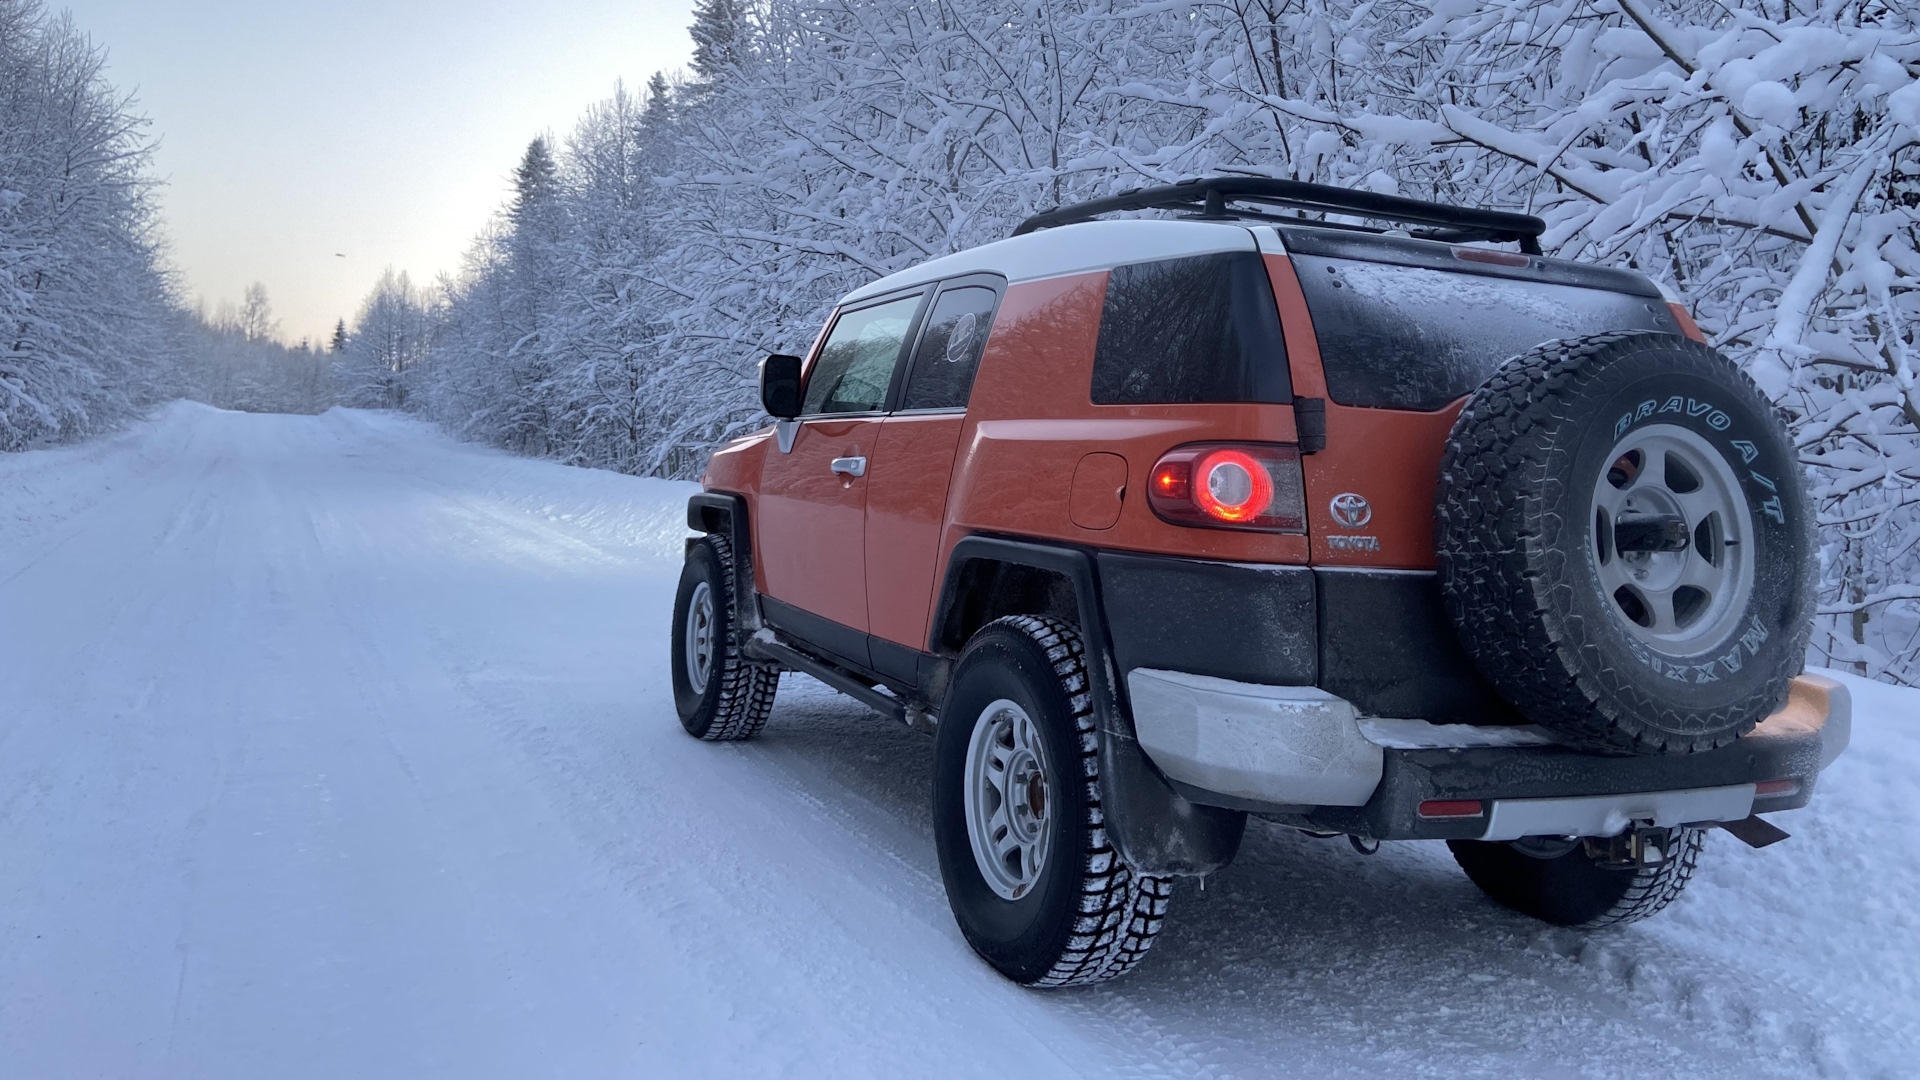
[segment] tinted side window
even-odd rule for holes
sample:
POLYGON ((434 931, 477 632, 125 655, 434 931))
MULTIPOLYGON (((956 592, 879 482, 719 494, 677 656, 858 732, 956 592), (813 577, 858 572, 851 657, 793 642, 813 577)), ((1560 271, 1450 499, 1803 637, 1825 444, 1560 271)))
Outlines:
POLYGON ((1094 404, 1285 402, 1291 400, 1287 357, 1271 286, 1261 257, 1250 250, 1119 266, 1111 271, 1096 349, 1091 394, 1094 404))
POLYGON ((1659 299, 1587 287, 1300 254, 1293 256, 1312 318, 1331 398, 1339 404, 1426 411, 1437 410, 1478 388, 1504 361, 1547 341, 1613 330, 1655 330, 1678 333, 1671 314, 1659 299))
POLYGON ((916 350, 900 408, 907 409, 965 408, 977 366, 984 349, 998 297, 994 289, 978 285, 944 290, 936 300, 916 350))
POLYGON ((803 414, 879 411, 883 408, 894 370, 922 296, 917 295, 841 314, 823 347, 807 382, 803 414))

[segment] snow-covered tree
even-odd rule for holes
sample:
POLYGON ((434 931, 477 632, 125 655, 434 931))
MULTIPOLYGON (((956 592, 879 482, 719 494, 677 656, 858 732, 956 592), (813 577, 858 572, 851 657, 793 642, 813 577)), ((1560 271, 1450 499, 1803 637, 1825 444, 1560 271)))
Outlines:
POLYGON ((409 407, 418 369, 428 358, 432 345, 436 312, 433 298, 414 287, 406 273, 388 269, 362 304, 345 347, 333 366, 342 402, 360 407, 401 409, 409 407))
POLYGON ((747 10, 744 0, 697 0, 690 34, 695 44, 691 65, 696 75, 710 84, 721 79, 738 64, 748 37, 747 10))
POLYGON ((273 316, 271 303, 264 283, 256 282, 247 287, 237 314, 239 334, 248 342, 263 342, 275 339, 279 334, 279 323, 273 316))
POLYGON ((240 304, 221 303, 211 317, 200 311, 186 317, 179 386, 179 394, 220 408, 259 412, 317 413, 333 405, 334 395, 329 360, 304 342, 290 347, 280 339, 265 287, 257 282, 246 290, 240 304))
POLYGON ((15 450, 42 442, 78 437, 119 424, 173 388, 180 329, 171 283, 160 266, 145 120, 104 76, 104 54, 64 16, 51 16, 37 0, 0 0, 0 450, 15 450))

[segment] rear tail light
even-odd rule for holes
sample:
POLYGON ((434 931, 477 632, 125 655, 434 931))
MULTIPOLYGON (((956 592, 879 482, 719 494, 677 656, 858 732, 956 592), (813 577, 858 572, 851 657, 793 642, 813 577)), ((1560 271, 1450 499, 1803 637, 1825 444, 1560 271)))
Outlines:
POLYGON ((1776 779, 1756 783, 1756 797, 1780 797, 1798 793, 1799 786, 1796 781, 1789 779, 1776 779))
POLYGON ((1482 816, 1484 812, 1483 802, 1479 800, 1428 800, 1420 803, 1417 809, 1418 816, 1427 819, 1442 819, 1475 818, 1482 816))
POLYGON ((1239 443, 1235 444, 1195 444, 1171 450, 1155 464, 1148 481, 1148 502, 1158 516, 1172 523, 1295 533, 1306 532, 1303 479, 1297 447, 1280 445, 1239 443))

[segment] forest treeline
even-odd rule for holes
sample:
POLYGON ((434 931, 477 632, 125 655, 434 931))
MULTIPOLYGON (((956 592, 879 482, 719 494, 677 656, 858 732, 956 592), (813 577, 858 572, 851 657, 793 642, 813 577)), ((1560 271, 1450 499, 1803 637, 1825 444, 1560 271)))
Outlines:
MULTIPOLYGON (((1920 680, 1920 7, 1884 0, 1807 4, 1776 0, 1231 0, 1199 6, 1144 0, 698 0, 691 70, 594 104, 563 136, 535 138, 513 171, 511 194, 454 274, 427 284, 389 273, 327 346, 340 401, 413 411, 464 437, 568 462, 651 475, 695 477, 713 444, 761 424, 752 378, 760 356, 806 348, 837 295, 930 256, 1004 237, 1021 217, 1065 201, 1213 172, 1281 176, 1537 213, 1549 222, 1549 253, 1638 269, 1682 293, 1712 341, 1742 363, 1788 415, 1822 508, 1823 629, 1816 643, 1832 659, 1903 681, 1920 680)), ((125 196, 131 225, 151 226, 137 185, 125 196)))
POLYGON ((691 72, 596 104, 562 140, 535 139, 515 172, 513 194, 446 287, 424 293, 390 276, 372 295, 351 348, 351 401, 412 409, 467 437, 565 461, 644 474, 694 477, 714 443, 762 424, 752 380, 760 356, 806 348, 837 295, 915 261, 1006 236, 1021 217, 1064 201, 1208 173, 1272 175, 1539 213, 1552 254, 1636 268, 1679 290, 1714 343, 1740 360, 1789 415, 1823 509, 1823 650, 1836 660, 1908 680, 1920 675, 1920 292, 1920 6, 1887 2, 1792 3, 1779 0, 1239 0, 1201 5, 1119 0, 700 0, 691 72))
POLYGON ((116 427, 160 401, 187 396, 235 409, 318 412, 336 400, 330 357, 315 348, 283 344, 264 289, 255 285, 241 302, 207 313, 184 303, 176 276, 166 263, 151 167, 151 124, 104 75, 106 54, 64 15, 54 15, 38 0, 0 0, 0 452, 77 439, 116 427))

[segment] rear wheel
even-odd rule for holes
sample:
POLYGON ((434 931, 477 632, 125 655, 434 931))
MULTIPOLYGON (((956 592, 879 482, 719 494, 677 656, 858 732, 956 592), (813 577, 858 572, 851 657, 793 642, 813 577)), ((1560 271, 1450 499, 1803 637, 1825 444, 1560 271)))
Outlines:
POLYGON ((949 901, 963 935, 978 954, 1008 978, 1023 985, 1054 986, 1095 983, 1121 975, 1140 963, 1163 924, 1172 881, 1134 873, 1124 864, 1105 833, 1091 696, 1082 642, 1072 626, 1054 619, 1017 615, 990 624, 973 637, 957 666, 936 733, 933 803, 936 843, 949 901))
POLYGON ((1705 839, 1702 828, 1675 829, 1665 860, 1656 865, 1621 869, 1609 868, 1590 855, 1583 841, 1557 842, 1550 838, 1530 838, 1512 843, 1463 840, 1447 841, 1454 857, 1473 882, 1492 899, 1513 910, 1556 925, 1588 929, 1630 923, 1653 915, 1675 900, 1693 875, 1705 839))
POLYGON ((677 711, 688 734, 711 742, 747 739, 758 733, 768 718, 778 685, 778 671, 748 663, 742 655, 732 547, 727 538, 711 534, 690 546, 676 596, 671 639, 671 668, 677 711))

